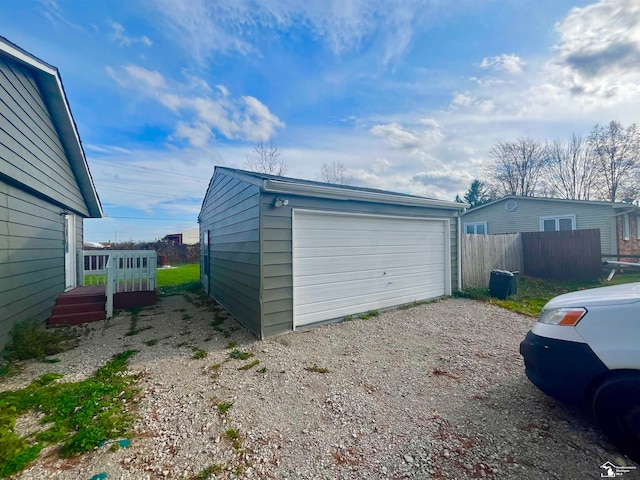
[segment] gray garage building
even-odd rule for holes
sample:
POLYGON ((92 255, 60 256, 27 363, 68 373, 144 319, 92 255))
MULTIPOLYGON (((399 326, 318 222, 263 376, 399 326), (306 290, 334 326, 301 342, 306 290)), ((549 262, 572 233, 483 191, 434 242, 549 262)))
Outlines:
POLYGON ((216 167, 205 197, 199 217, 201 248, 201 281, 205 290, 260 339, 311 325, 339 320, 346 316, 448 295, 459 286, 458 247, 459 217, 465 204, 378 190, 308 181, 221 167, 216 167))

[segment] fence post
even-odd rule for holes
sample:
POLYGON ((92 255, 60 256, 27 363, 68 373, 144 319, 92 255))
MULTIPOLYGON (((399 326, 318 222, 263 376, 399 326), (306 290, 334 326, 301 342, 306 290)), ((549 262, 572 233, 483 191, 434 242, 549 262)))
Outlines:
POLYGON ((106 313, 107 318, 111 318, 113 314, 114 283, 117 279, 115 273, 115 263, 113 260, 112 255, 109 255, 107 262, 106 287, 106 313))

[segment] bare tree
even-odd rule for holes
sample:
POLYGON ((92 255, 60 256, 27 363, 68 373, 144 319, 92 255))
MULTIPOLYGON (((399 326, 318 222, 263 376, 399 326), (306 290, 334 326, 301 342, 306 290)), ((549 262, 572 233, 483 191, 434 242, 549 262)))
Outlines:
POLYGON ((491 148, 489 155, 492 159, 491 163, 486 164, 487 175, 490 179, 489 184, 493 183, 496 190, 505 195, 535 196, 536 188, 542 176, 546 161, 545 145, 541 142, 528 137, 521 137, 514 141, 508 142, 499 142, 491 148))
POLYGON ((603 197, 612 202, 628 197, 635 198, 639 192, 637 180, 640 172, 640 133, 634 123, 625 130, 620 122, 612 121, 606 126, 595 125, 588 139, 590 145, 594 152, 599 174, 602 180, 601 192, 603 197))
POLYGON ((548 144, 547 149, 548 161, 545 172, 545 179, 550 188, 552 195, 561 198, 579 200, 590 200, 596 192, 599 177, 597 163, 590 144, 584 141, 581 136, 574 133, 569 141, 555 140, 548 144))
POLYGON ((341 162, 334 161, 332 162, 323 164, 320 171, 319 177, 321 181, 332 184, 349 185, 352 179, 347 172, 347 167, 341 162))
POLYGON ((288 166, 286 162, 280 158, 282 151, 276 146, 272 144, 266 146, 261 142, 254 145, 253 152, 249 155, 247 155, 247 159, 244 165, 247 170, 281 176, 284 176, 288 170, 288 166))

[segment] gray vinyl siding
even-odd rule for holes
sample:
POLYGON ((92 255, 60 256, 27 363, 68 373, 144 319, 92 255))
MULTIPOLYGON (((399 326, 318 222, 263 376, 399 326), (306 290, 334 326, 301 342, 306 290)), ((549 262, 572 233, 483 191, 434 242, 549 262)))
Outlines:
POLYGON ((84 216, 89 216, 88 209, 49 112, 44 102, 37 84, 30 71, 10 60, 0 57, 0 172, 15 181, 84 216))
POLYGON ((615 237, 614 210, 610 204, 583 203, 550 199, 538 199, 516 198, 518 208, 512 212, 507 212, 504 207, 509 198, 475 210, 471 210, 464 214, 462 221, 464 232, 464 223, 479 222, 487 222, 487 234, 493 234, 540 231, 540 217, 575 215, 576 221, 576 229, 600 229, 602 253, 606 255, 616 253, 615 237))
POLYGON ((82 280, 84 272, 84 260, 82 256, 83 246, 84 240, 83 231, 84 229, 83 218, 77 215, 75 219, 76 225, 75 239, 76 251, 76 281, 78 286, 82 285, 82 280))
POLYGON ((242 324, 257 336, 261 338, 260 315, 260 248, 259 235, 260 231, 259 206, 259 187, 227 175, 218 173, 214 177, 203 204, 200 216, 200 228, 202 233, 210 229, 210 261, 209 294, 226 309, 242 324))
POLYGON ((451 218, 452 211, 448 210, 353 201, 334 200, 302 196, 286 195, 290 205, 279 208, 272 207, 277 194, 263 193, 261 197, 260 208, 261 219, 260 232, 262 254, 261 259, 261 266, 263 274, 262 297, 262 332, 265 337, 291 331, 293 327, 292 243, 292 208, 324 210, 325 211, 413 216, 437 218, 450 218, 451 262, 452 290, 457 289, 457 227, 456 218, 451 218))
MULTIPOLYGON (((7 343, 9 330, 17 323, 32 318, 44 321, 50 314, 57 296, 64 291, 65 283, 64 252, 64 226, 60 208, 5 182, 0 179, 0 266, 0 349, 7 343)), ((81 236, 82 221, 78 218, 78 222, 81 236)))

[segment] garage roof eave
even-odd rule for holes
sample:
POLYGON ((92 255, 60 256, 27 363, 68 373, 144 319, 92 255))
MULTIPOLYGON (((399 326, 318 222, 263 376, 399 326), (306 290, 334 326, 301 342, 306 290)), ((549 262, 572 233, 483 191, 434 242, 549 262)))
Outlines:
POLYGON ((315 185, 303 184, 278 180, 265 179, 262 187, 264 191, 269 192, 285 194, 305 195, 308 196, 341 200, 351 200, 380 203, 449 209, 458 211, 464 209, 469 208, 469 204, 427 198, 414 196, 396 194, 377 191, 359 190, 353 190, 322 185, 315 185))

